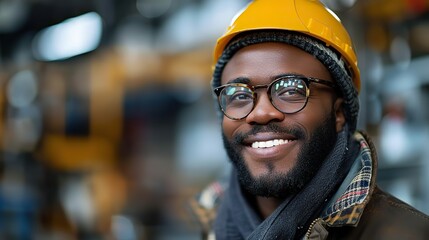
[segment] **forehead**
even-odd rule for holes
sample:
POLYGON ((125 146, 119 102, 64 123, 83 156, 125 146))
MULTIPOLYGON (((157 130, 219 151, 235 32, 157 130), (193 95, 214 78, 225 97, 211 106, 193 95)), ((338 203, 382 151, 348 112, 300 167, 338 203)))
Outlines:
POLYGON ((323 64, 310 54, 296 47, 282 43, 261 43, 248 46, 241 49, 235 54, 226 65, 222 74, 221 84, 225 84, 230 81, 241 77, 249 78, 253 84, 266 84, 272 81, 274 77, 283 74, 291 73, 304 75, 310 77, 314 77, 329 80, 331 79, 330 73, 323 64))

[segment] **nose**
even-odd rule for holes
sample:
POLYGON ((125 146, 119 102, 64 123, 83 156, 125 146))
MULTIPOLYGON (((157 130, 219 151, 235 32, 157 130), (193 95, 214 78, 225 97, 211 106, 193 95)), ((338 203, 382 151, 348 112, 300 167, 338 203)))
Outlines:
POLYGON ((250 124, 259 124, 263 125, 273 121, 277 121, 278 122, 284 120, 285 116, 285 114, 276 109, 272 104, 268 95, 267 92, 261 91, 258 95, 256 100, 255 105, 252 111, 246 118, 246 122, 250 124))

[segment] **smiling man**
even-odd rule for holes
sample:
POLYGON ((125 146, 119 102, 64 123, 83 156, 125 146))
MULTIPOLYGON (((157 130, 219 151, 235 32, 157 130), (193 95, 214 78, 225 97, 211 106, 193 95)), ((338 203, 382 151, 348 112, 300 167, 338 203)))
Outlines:
MULTIPOLYGON (((218 206, 213 235, 217 239, 400 239, 429 239, 429 217, 379 189, 376 184, 377 157, 374 147, 366 135, 356 130, 359 107, 358 94, 360 87, 360 75, 356 56, 349 35, 337 17, 321 3, 315 0, 255 0, 236 16, 225 34, 219 38, 214 52, 215 62, 212 84, 222 117, 222 131, 224 144, 233 167, 228 186, 218 206)), ((211 189, 212 197, 216 198, 219 192, 211 189)), ((207 191, 201 195, 207 203, 207 191)))

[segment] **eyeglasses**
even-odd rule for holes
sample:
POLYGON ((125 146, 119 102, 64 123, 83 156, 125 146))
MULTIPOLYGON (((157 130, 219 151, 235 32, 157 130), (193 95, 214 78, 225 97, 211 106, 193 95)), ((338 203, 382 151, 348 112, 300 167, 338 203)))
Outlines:
POLYGON ((322 84, 337 89, 336 85, 330 81, 298 75, 287 75, 281 77, 266 85, 257 85, 253 86, 241 83, 233 83, 220 86, 213 89, 214 93, 217 95, 219 105, 223 113, 229 118, 235 120, 239 120, 248 116, 255 106, 257 97, 255 90, 261 88, 267 88, 267 93, 272 104, 276 109, 283 113, 288 114, 296 113, 304 109, 308 101, 308 97, 310 96, 310 83, 322 84))

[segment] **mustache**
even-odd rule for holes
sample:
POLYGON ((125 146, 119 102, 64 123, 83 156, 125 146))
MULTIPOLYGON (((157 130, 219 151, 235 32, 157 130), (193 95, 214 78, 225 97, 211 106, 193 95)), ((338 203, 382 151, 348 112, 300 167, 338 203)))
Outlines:
POLYGON ((253 125, 252 129, 247 132, 245 132, 237 133, 234 137, 233 135, 232 143, 236 144, 240 144, 247 138, 252 135, 255 135, 259 133, 271 132, 276 133, 292 135, 293 136, 297 139, 304 139, 306 138, 306 134, 304 130, 300 127, 296 126, 280 126, 276 123, 272 122, 265 125, 258 125, 260 124, 253 125))

